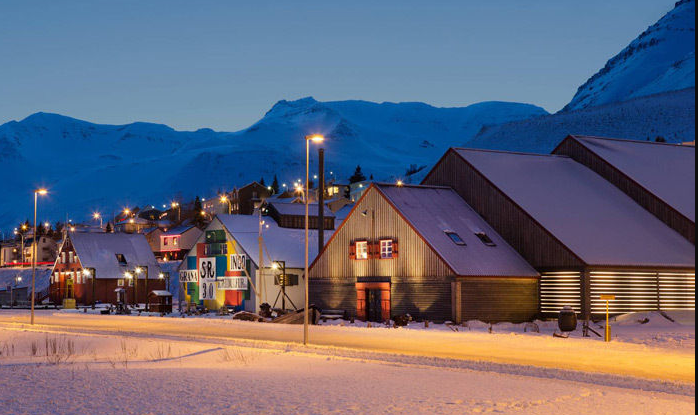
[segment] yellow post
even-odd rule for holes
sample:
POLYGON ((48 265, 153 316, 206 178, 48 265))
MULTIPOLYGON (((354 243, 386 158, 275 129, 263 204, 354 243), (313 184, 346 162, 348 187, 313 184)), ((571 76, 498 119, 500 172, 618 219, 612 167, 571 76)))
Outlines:
POLYGON ((611 340, 611 332, 609 316, 609 301, 615 299, 615 295, 607 294, 603 294, 599 296, 602 300, 606 300, 606 317, 605 334, 604 338, 605 342, 610 342, 611 340))

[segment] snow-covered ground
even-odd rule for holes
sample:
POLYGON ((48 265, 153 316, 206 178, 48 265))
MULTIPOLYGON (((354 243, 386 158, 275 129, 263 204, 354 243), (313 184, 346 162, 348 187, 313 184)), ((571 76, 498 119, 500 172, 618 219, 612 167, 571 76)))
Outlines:
MULTIPOLYGON (((346 355, 339 350, 311 348, 288 344, 275 348, 259 347, 195 338, 168 339, 93 333, 57 333, 55 328, 33 331, 18 327, 1 327, 0 332, 0 408, 6 414, 190 414, 195 413, 218 414, 316 414, 431 413, 458 414, 487 412, 526 414, 692 414, 696 403, 694 393, 671 393, 641 390, 636 387, 617 387, 577 381, 501 372, 494 367, 490 370, 435 366, 426 361, 422 363, 346 355)), ((388 333, 424 334, 426 330, 374 330, 358 329, 380 337, 388 333)), ((221 320, 187 319, 188 322, 220 324, 221 320)), ((154 319, 133 317, 131 323, 154 319)), ((285 331, 299 326, 276 326, 285 331)), ((438 329, 427 334, 439 334, 438 329)), ((351 328, 332 328, 347 331, 351 328)))

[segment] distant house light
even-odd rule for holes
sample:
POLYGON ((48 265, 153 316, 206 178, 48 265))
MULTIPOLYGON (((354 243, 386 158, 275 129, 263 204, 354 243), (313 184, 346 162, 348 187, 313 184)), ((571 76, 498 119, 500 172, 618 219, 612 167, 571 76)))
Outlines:
POLYGON ((452 231, 444 230, 445 233, 456 245, 460 245, 465 246, 466 244, 464 240, 456 233, 452 231))
POLYGON ((482 244, 484 244, 488 246, 496 246, 496 245, 492 240, 486 233, 482 232, 478 232, 474 234, 484 243, 482 244))

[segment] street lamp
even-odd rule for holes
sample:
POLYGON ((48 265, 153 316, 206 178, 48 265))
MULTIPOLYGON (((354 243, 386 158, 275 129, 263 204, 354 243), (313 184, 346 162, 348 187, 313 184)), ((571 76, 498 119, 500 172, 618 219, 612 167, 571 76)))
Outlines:
POLYGON ((309 277, 308 273, 309 263, 309 255, 308 251, 309 247, 308 212, 309 208, 308 201, 309 166, 309 152, 310 142, 319 143, 324 142, 324 136, 317 134, 313 135, 309 135, 305 137, 306 151, 306 176, 305 181, 306 191, 304 196, 305 202, 305 265, 304 269, 305 283, 305 296, 304 319, 304 345, 308 344, 309 304, 309 277))
MULTIPOLYGON (((24 263, 24 233, 20 232, 15 229, 14 232, 15 235, 20 235, 21 239, 20 259, 20 261, 23 265, 24 263)), ((25 225, 21 226, 24 227, 24 226, 25 225)))
POLYGON ((14 290, 17 286, 22 280, 22 277, 18 275, 14 277, 14 287, 10 286, 10 308, 14 308, 14 290))
POLYGON ((224 194, 225 195, 221 195, 220 199, 221 203, 227 203, 228 207, 228 213, 230 216, 232 209, 232 203, 230 199, 224 194))
POLYGON ((96 272, 94 268, 90 269, 91 268, 84 268, 83 271, 83 275, 86 277, 91 279, 92 297, 92 307, 90 307, 94 310, 96 306, 95 291, 95 282, 96 272))
POLYGON ((41 188, 34 191, 34 231, 32 247, 32 280, 31 303, 31 324, 34 325, 35 292, 35 275, 36 267, 37 245, 37 211, 38 195, 45 195, 48 193, 46 189, 41 188))
MULTIPOLYGON (((124 274, 124 276, 128 281, 129 279, 129 286, 131 282, 130 281, 134 279, 134 274, 128 271, 127 270, 124 274)), ((136 298, 137 292, 137 278, 134 282, 134 298, 136 298)), ((136 305, 136 309, 137 307, 137 303, 135 303, 136 305)))
POLYGON ((173 209, 176 208, 178 212, 178 222, 181 221, 181 207, 179 203, 177 202, 173 202, 172 201, 171 206, 173 209))
POLYGON ((95 212, 94 214, 93 212, 93 218, 96 219, 94 220, 99 219, 100 223, 100 229, 102 228, 103 224, 103 222, 101 214, 99 212, 95 212))

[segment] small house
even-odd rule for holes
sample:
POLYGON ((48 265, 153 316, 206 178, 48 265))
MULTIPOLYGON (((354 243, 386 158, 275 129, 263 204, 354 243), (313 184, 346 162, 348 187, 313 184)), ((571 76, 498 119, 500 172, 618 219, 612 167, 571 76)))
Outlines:
POLYGON ((90 304, 94 302, 111 303, 115 301, 115 289, 124 288, 130 301, 137 299, 138 303, 145 303, 147 294, 152 290, 165 290, 165 281, 158 278, 161 271, 146 239, 142 234, 112 233, 76 233, 68 233, 60 247, 50 278, 49 296, 55 304, 60 304, 64 298, 74 298, 77 304, 90 304))
POLYGON ((361 319, 372 321, 384 321, 399 315, 409 314, 416 319, 463 321, 473 319, 488 321, 524 321, 532 319, 538 313, 538 273, 488 224, 452 189, 438 186, 394 185, 373 183, 367 190, 312 264, 310 271, 310 302, 324 309, 340 309, 361 319))
MULTIPOLYGON (((209 224, 190 251, 186 254, 179 269, 181 292, 185 293, 184 301, 215 309, 226 307, 254 312, 258 311, 260 304, 267 303, 276 308, 294 309, 303 307, 305 297, 303 286, 304 260, 305 256, 304 246, 305 230, 294 227, 282 227, 272 216, 242 215, 217 215, 209 224)), ((313 260, 317 252, 317 230, 309 230, 309 261, 313 260)), ((327 236, 331 235, 331 231, 324 231, 327 236)))

